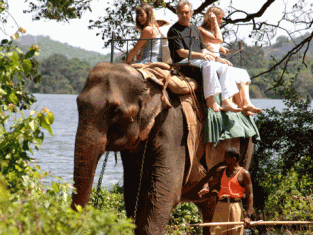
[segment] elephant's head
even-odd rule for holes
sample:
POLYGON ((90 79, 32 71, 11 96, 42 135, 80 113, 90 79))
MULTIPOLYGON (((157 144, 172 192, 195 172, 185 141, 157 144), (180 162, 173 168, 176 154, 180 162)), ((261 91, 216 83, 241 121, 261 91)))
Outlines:
POLYGON ((137 145, 142 141, 148 138, 149 133, 154 123, 154 118, 163 108, 161 101, 161 90, 154 84, 145 80, 137 70, 126 64, 118 64, 102 63, 95 66, 90 72, 85 87, 77 99, 79 118, 78 128, 76 136, 75 151, 74 176, 74 186, 77 190, 77 194, 73 194, 73 204, 84 206, 88 203, 92 186, 95 171, 98 161, 105 150, 110 151, 135 150, 137 145))

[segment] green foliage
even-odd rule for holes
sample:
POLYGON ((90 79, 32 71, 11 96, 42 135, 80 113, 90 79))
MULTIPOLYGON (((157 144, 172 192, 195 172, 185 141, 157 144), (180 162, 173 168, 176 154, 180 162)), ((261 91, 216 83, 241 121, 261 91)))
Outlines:
POLYGON ((201 229, 200 229, 196 227, 191 227, 187 225, 192 224, 201 223, 202 221, 202 216, 195 204, 191 203, 182 202, 175 207, 172 212, 169 223, 167 226, 167 229, 166 234, 177 234, 175 235, 184 234, 197 234, 201 233, 201 229))
MULTIPOLYGON (((311 177, 307 174, 303 175, 298 173, 293 168, 284 175, 278 174, 270 175, 266 175, 263 179, 261 183, 263 190, 267 192, 268 196, 264 206, 263 215, 266 220, 275 221, 312 221, 313 217, 313 193, 312 189, 313 185, 311 177)), ((297 225, 291 226, 285 225, 283 228, 267 227, 267 232, 277 233, 282 234, 283 231, 293 231, 293 234, 312 234, 313 228, 303 225, 297 225)))
POLYGON ((94 188, 92 190, 89 203, 90 205, 95 207, 104 212, 109 212, 114 214, 118 216, 118 218, 126 218, 126 212, 124 200, 123 187, 118 185, 114 185, 111 189, 105 189, 101 188, 99 192, 94 188))
POLYGON ((74 58, 69 60, 63 55, 59 54, 55 54, 42 61, 41 65, 39 70, 40 70, 42 76, 42 80, 41 84, 37 85, 30 83, 27 84, 27 89, 34 93, 55 94, 77 94, 81 92, 84 86, 90 70, 91 66, 88 62, 79 60, 80 59, 74 58))
POLYGON ((28 174, 22 178, 24 188, 17 193, 10 193, 5 187, 3 176, 0 181, 1 192, 0 203, 0 234, 91 234, 133 234, 133 230, 134 226, 129 219, 123 218, 111 212, 102 212, 91 206, 88 206, 83 209, 77 206, 77 211, 71 210, 71 186, 67 183, 60 183, 52 182, 50 186, 44 186, 37 181, 43 176, 34 168, 28 167, 28 174))
POLYGON ((265 211, 267 211, 266 215, 269 220, 304 220, 311 221, 313 218, 313 206, 312 202, 313 198, 312 186, 313 186, 311 179, 307 174, 302 176, 298 173, 292 168, 286 175, 277 175, 267 176, 262 183, 265 190, 269 192, 268 199, 265 204, 265 211))
POLYGON ((255 46, 249 46, 243 42, 240 42, 241 44, 242 51, 237 51, 238 50, 239 50, 238 42, 232 42, 234 43, 230 44, 228 48, 231 50, 236 50, 236 52, 237 53, 230 53, 229 55, 225 55, 225 58, 231 61, 235 67, 238 67, 243 68, 249 71, 253 71, 257 69, 264 69, 266 65, 267 61, 266 63, 264 52, 262 48, 255 46))
POLYGON ((278 38, 277 36, 276 42, 273 46, 273 48, 279 48, 283 46, 288 44, 289 42, 288 37, 284 36, 279 36, 278 38))
POLYGON ((68 0, 57 1, 55 0, 47 0, 42 3, 42 1, 41 0, 39 5, 35 5, 38 4, 38 3, 31 0, 27 0, 24 2, 29 2, 29 8, 28 10, 24 10, 24 13, 36 12, 33 17, 33 20, 40 20, 41 18, 45 18, 52 19, 58 21, 67 21, 71 19, 74 19, 81 18, 82 14, 87 11, 91 11, 90 4, 91 0, 78 1, 68 0))
MULTIPOLYGON (((286 99, 284 102, 287 107, 280 112, 273 108, 259 115, 257 121, 262 141, 256 147, 256 154, 262 166, 268 166, 268 164, 275 164, 275 168, 265 169, 263 173, 270 173, 269 170, 279 170, 283 172, 290 169, 305 156, 312 156, 313 146, 313 111, 311 107, 311 99, 304 100, 300 99, 299 95, 294 91, 292 84, 288 87, 285 86, 284 95, 286 99), (273 155, 275 156, 275 160, 271 160, 273 155)), ((308 158, 307 165, 310 168, 309 162, 313 160, 308 158)))
MULTIPOLYGON (((44 60, 55 54, 60 54, 64 56, 69 60, 76 58, 82 61, 86 61, 93 66, 101 62, 105 61, 109 61, 110 57, 107 57, 99 52, 86 50, 79 47, 75 47, 66 43, 63 43, 52 39, 48 36, 39 35, 35 36, 29 34, 25 35, 22 35, 14 44, 18 47, 24 52, 26 52, 28 48, 32 46, 33 44, 37 44, 40 48, 40 54, 36 58, 40 63, 44 60)), ((98 50, 101 51, 101 48, 98 50)))
POLYGON ((33 57, 38 53, 39 48, 35 46, 32 47, 24 54, 19 48, 12 46, 12 41, 2 40, 0 46, 0 95, 1 93, 0 107, 0 171, 6 179, 7 184, 12 191, 16 191, 22 177, 27 174, 28 164, 31 158, 27 155, 32 152, 31 145, 40 148, 44 135, 40 128, 46 128, 52 135, 51 125, 54 120, 53 114, 46 108, 38 112, 32 111, 28 117, 25 117, 23 110, 27 109, 36 101, 33 95, 25 92, 24 87, 26 79, 36 83, 40 82, 40 76, 37 69, 39 64, 33 57), (7 129, 7 123, 11 124, 7 129), (18 78, 13 82, 14 77, 18 78))
MULTIPOLYGON (((304 100, 294 89, 295 80, 291 78, 291 82, 283 87, 285 89, 277 89, 278 94, 283 96, 286 107, 280 112, 273 108, 269 110, 264 110, 257 118, 256 122, 259 129, 262 141, 255 146, 254 161, 250 170, 253 181, 255 209, 269 220, 312 220, 313 174, 312 164, 313 138, 313 110, 311 106, 311 99, 304 100)), ((291 228, 298 230, 301 228, 291 228)))
MULTIPOLYGON (((38 71, 39 64, 33 57, 38 55, 40 49, 37 45, 31 46, 25 54, 9 40, 2 40, 0 46, 0 193, 0 234, 126 234, 132 234, 134 226, 129 219, 121 218, 111 212, 102 212, 90 206, 83 208, 77 207, 75 212, 71 207, 71 199, 72 187, 67 183, 60 183, 52 182, 50 186, 44 185, 40 182, 42 178, 46 177, 47 173, 41 172, 38 166, 30 166, 31 160, 32 147, 39 148, 44 140, 43 128, 53 135, 51 127, 54 121, 54 116, 46 107, 39 112, 32 110, 27 118, 22 110, 27 110, 36 101, 34 97, 25 91, 25 83, 31 81, 36 84, 40 82, 38 71)), ((10 39, 18 38, 19 31, 26 31, 21 28, 10 39)), ((4 7, 0 1, 0 15, 4 7)), ((76 63, 80 62, 74 59, 76 63)))

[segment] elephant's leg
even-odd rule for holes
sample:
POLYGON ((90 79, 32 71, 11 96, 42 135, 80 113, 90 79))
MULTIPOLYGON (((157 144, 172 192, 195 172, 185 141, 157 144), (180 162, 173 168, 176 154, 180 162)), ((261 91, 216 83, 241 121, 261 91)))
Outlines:
POLYGON ((254 143, 252 142, 252 138, 241 138, 240 141, 240 157, 239 164, 247 170, 249 169, 251 164, 253 153, 254 147, 254 143))
MULTIPOLYGON (((195 203, 202 214, 203 218, 203 223, 208 223, 212 221, 214 213, 217 203, 217 197, 215 196, 211 196, 207 201, 201 202, 195 202, 195 203)), ((210 235, 210 227, 203 227, 203 235, 210 235)))
POLYGON ((224 159, 225 152, 224 147, 222 143, 220 143, 216 149, 214 147, 215 143, 206 143, 205 146, 205 152, 207 167, 207 169, 210 169, 217 164, 223 161, 224 159))
MULTIPOLYGON (((135 231, 136 234, 164 234, 173 208, 180 202, 183 182, 185 172, 186 156, 187 151, 186 142, 185 128, 181 128, 182 124, 177 121, 182 119, 182 115, 174 118, 170 118, 165 120, 157 119, 156 124, 164 122, 161 127, 157 127, 151 131, 152 135, 148 140, 147 145, 144 162, 142 180, 140 189, 140 193, 136 215, 136 222, 137 228, 135 231)), ((142 154, 143 154, 144 144, 139 147, 142 149, 139 153, 132 153, 122 152, 122 156, 124 171, 124 192, 127 215, 133 217, 134 213, 139 182, 140 178, 142 154)), ((171 114, 181 115, 181 111, 171 114)))
POLYGON ((124 199, 126 208, 127 216, 130 217, 134 218, 135 205, 136 201, 137 192, 139 187, 139 182, 141 171, 141 163, 143 155, 143 151, 138 154, 135 154, 124 151, 125 152, 121 152, 121 157, 123 162, 124 172, 124 184, 123 182, 124 188, 124 199))
POLYGON ((207 165, 207 169, 210 169, 217 164, 223 161, 224 161, 225 151, 227 149, 233 147, 240 149, 240 138, 234 138, 230 139, 227 139, 220 142, 216 149, 214 147, 215 143, 206 143, 205 145, 206 159, 207 165))
MULTIPOLYGON (((185 167, 184 162, 180 160, 172 154, 157 156, 147 151, 145 158, 139 198, 136 214, 136 222, 137 228, 135 232, 137 234, 164 234, 167 225, 173 208, 175 206, 180 202, 181 192, 185 167)), ((141 157, 138 157, 136 162, 132 162, 129 157, 123 157, 124 173, 124 187, 125 203, 128 217, 134 217, 134 214, 137 197, 141 168, 141 157)), ((185 156, 182 152, 180 156, 185 156)))

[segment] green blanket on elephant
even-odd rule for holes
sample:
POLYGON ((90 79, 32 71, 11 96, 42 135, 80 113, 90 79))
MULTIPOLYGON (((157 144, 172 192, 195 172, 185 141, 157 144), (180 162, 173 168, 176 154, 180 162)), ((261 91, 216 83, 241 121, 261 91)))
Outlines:
MULTIPOLYGON (((206 108, 206 116, 204 130, 204 143, 209 143, 207 142, 216 143, 216 147, 220 141, 237 137, 243 137, 245 138, 252 137, 253 142, 260 141, 260 137, 258 129, 252 117, 249 117, 240 112, 236 113, 228 111, 229 112, 214 112, 211 108, 206 108)), ((221 95, 216 95, 215 99, 217 103, 221 104, 221 95)))

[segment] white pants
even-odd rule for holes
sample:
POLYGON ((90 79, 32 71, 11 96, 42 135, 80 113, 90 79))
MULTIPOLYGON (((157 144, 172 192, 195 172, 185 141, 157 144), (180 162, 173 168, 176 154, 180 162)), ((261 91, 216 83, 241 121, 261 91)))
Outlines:
POLYGON ((249 85, 251 82, 250 76, 249 76, 248 72, 244 69, 239 68, 231 66, 230 65, 226 73, 227 78, 229 76, 233 78, 229 80, 235 81, 237 84, 241 83, 245 83, 243 84, 249 85))
MULTIPOLYGON (((189 61, 193 65, 202 69, 203 80, 203 84, 204 98, 206 99, 211 96, 214 96, 222 92, 222 100, 229 98, 239 92, 235 80, 236 76, 230 76, 234 70, 229 71, 228 73, 229 65, 218 62, 212 61, 208 61, 201 59, 193 59, 189 61)), ((189 59, 184 59, 179 63, 187 63, 189 59)))

